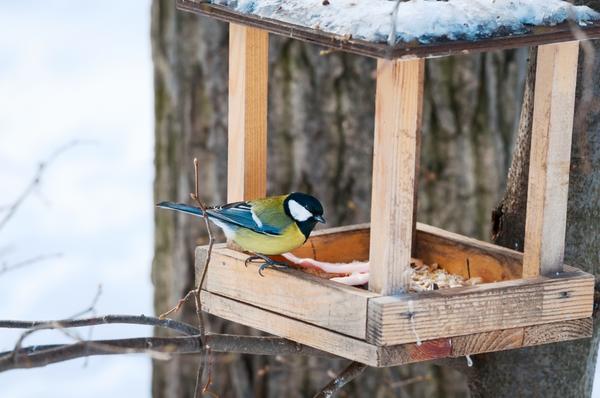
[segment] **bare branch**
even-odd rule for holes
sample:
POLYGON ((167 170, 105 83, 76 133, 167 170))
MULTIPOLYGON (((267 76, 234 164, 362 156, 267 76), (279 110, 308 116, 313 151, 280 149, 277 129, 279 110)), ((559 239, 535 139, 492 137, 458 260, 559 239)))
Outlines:
POLYGON ((173 313, 178 312, 183 305, 184 304, 185 304, 190 297, 195 294, 196 290, 197 289, 191 290, 183 297, 184 298, 179 299, 177 305, 165 312, 159 315, 159 319, 164 319, 169 315, 173 313))
MULTIPOLYGON (((202 314, 201 289, 204 282, 209 264, 214 243, 211 227, 208 216, 206 205, 200 200, 199 193, 199 163, 197 158, 194 158, 195 192, 189 196, 196 201, 198 205, 203 211, 203 216, 209 240, 206 259, 202 274, 196 287, 194 296, 195 302, 196 313, 198 321, 198 325, 201 332, 201 338, 205 340, 205 331, 204 320, 202 314)), ((204 392, 209 392, 209 390, 212 379, 210 371, 210 349, 207 349, 200 361, 197 371, 195 389, 195 398, 201 398, 204 392), (208 360, 209 366, 207 382, 201 390, 200 386, 204 369, 204 365, 208 360)))
MULTIPOLYGON (((200 200, 199 189, 199 163, 197 158, 194 158, 194 166, 195 188, 194 192, 190 193, 190 197, 196 202, 203 213, 203 217, 209 239, 206 259, 202 274, 195 289, 189 291, 183 298, 179 300, 175 307, 160 315, 161 319, 179 310, 186 301, 192 296, 194 297, 195 307, 198 324, 198 328, 200 331, 200 337, 203 341, 205 337, 205 330, 204 321, 202 313, 201 292, 201 288, 204 282, 211 256, 214 240, 207 212, 207 206, 200 200)), ((203 393, 210 393, 209 389, 211 381, 210 368, 205 386, 201 390, 200 386, 204 369, 205 358, 209 358, 210 354, 207 350, 207 354, 202 356, 197 372, 195 390, 195 397, 201 397, 203 393)))
POLYGON ((28 266, 50 259, 58 258, 62 256, 62 253, 52 253, 48 254, 43 254, 32 257, 13 264, 8 264, 7 262, 3 262, 2 266, 0 268, 0 275, 21 268, 28 266))
MULTIPOLYGON (((15 369, 42 367, 51 364, 89 356, 137 353, 157 352, 171 355, 192 354, 205 354, 205 348, 201 343, 198 335, 181 337, 169 337, 165 338, 153 337, 106 340, 83 341, 70 344, 38 345, 20 348, 17 352, 11 351, 0 353, 0 372, 15 369)), ((206 336, 213 352, 259 355, 297 355, 331 357, 330 354, 277 337, 267 337, 224 335, 210 335, 206 336)), ((208 384, 201 390, 208 389, 208 384)))
POLYGON ((96 293, 91 302, 89 306, 85 309, 78 312, 70 317, 68 318, 71 319, 77 318, 89 313, 93 313, 94 316, 95 314, 95 308, 101 295, 102 295, 102 285, 100 284, 99 283, 96 293))
POLYGON ((344 386, 364 372, 368 365, 356 362, 352 362, 349 366, 344 369, 337 377, 330 382, 318 393, 313 398, 327 398, 331 397, 344 386))
POLYGON ((199 335, 199 329, 186 323, 168 319, 162 319, 141 315, 106 315, 104 316, 87 318, 83 319, 71 319, 43 321, 0 320, 0 328, 27 329, 37 328, 42 329, 54 329, 80 327, 108 324, 132 324, 153 326, 170 329, 186 335, 199 335))
POLYGON ((45 160, 39 163, 37 167, 37 170, 32 179, 26 187, 12 204, 2 207, 2 211, 6 213, 0 221, 0 230, 2 230, 8 222, 15 214, 24 201, 34 190, 40 184, 43 174, 47 167, 63 153, 73 147, 82 144, 82 141, 74 140, 60 147, 56 150, 45 160))

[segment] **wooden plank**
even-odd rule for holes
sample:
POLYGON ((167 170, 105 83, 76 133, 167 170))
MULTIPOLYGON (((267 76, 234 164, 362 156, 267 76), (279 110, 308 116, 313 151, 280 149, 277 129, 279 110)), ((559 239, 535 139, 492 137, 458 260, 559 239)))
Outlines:
MULTIPOLYGON (((473 277, 480 277, 485 282, 494 282, 520 278, 522 273, 522 253, 421 223, 417 223, 417 241, 415 257, 421 259, 427 264, 437 263, 449 272, 468 278, 473 277)), ((326 229, 314 232, 305 244, 293 252, 298 256, 314 258, 321 261, 338 262, 367 261, 369 257, 369 246, 370 234, 369 223, 326 229)))
POLYGON ((259 29, 231 24, 229 35, 229 92, 228 125, 228 202, 233 202, 258 198, 266 196, 267 140, 268 41, 268 32, 259 29))
POLYGON ((492 331, 484 333, 455 337, 451 338, 452 350, 452 357, 457 357, 482 353, 506 350, 559 342, 591 337, 593 330, 592 317, 587 318, 530 326, 526 327, 492 331))
POLYGON ((521 348, 523 346, 524 328, 512 328, 462 336, 451 337, 452 352, 451 356, 454 357, 490 352, 521 348))
POLYGON ((383 367, 402 365, 412 363, 445 358, 451 356, 452 350, 451 340, 446 338, 425 341, 420 344, 412 343, 401 345, 378 347, 378 366, 383 367))
POLYGON ((526 328, 524 332, 523 346, 529 346, 572 340, 587 337, 591 337, 593 332, 593 324, 592 319, 590 316, 589 318, 579 319, 567 322, 563 322, 531 326, 526 328))
POLYGON ((370 271, 369 290, 386 295, 399 293, 406 290, 409 286, 411 254, 415 222, 413 213, 414 209, 417 178, 424 77, 424 60, 418 59, 407 61, 391 61, 380 59, 377 64, 377 80, 375 114, 375 129, 371 217, 370 256, 370 271))
POLYGON ((360 340, 345 336, 296 320, 265 310, 208 292, 202 290, 201 297, 204 310, 209 313, 253 328, 298 342, 349 359, 373 366, 378 366, 378 358, 377 347, 360 340))
POLYGON ((379 367, 395 366, 417 362, 441 359, 448 357, 459 357, 484 353, 501 351, 545 344, 592 337, 592 318, 579 319, 525 327, 498 330, 461 336, 424 341, 420 346, 414 343, 379 347, 378 351, 379 359, 378 363, 379 367))
MULTIPOLYGON (((206 279, 205 290, 261 308, 285 315, 291 318, 326 328, 355 338, 366 339, 367 299, 379 296, 365 290, 337 283, 294 269, 278 270, 269 268, 263 272, 264 278, 258 274, 258 264, 243 265, 247 255, 227 248, 218 248, 213 251, 206 279)), ((206 248, 197 248, 197 258, 204 258, 206 248)), ((204 263, 200 263, 197 273, 201 272, 204 263)))
POLYGON ((417 223, 417 244, 416 257, 428 264, 438 263, 447 271, 465 278, 478 277, 482 278, 483 282, 495 282, 520 278, 522 273, 522 264, 523 254, 519 252, 481 241, 424 224, 417 223))
POLYGON ((202 290, 201 297, 204 310, 214 315, 279 336, 349 359, 377 367, 395 366, 409 363, 495 351, 517 348, 520 337, 522 347, 590 337, 592 333, 592 318, 580 319, 501 331, 449 338, 442 338, 425 341, 420 345, 413 343, 378 347, 357 339, 348 337, 277 314, 210 293, 202 290))
POLYGON ((432 292, 375 298, 369 300, 368 311, 367 341, 379 345, 391 345, 455 336, 589 317, 592 313, 594 280, 592 275, 580 271, 570 270, 557 276, 498 282, 467 287, 440 290, 432 292))
POLYGON ((541 273, 545 275, 562 271, 564 252, 571 144, 579 46, 578 41, 540 46, 538 49, 531 146, 526 224, 524 250, 523 277, 535 277, 541 273))
POLYGON ((305 244, 292 252, 299 257, 307 257, 326 262, 340 262, 367 261, 369 257, 369 237, 370 235, 369 224, 360 224, 355 225, 325 229, 313 232, 305 244))
POLYGON ((350 37, 328 33, 318 30, 271 19, 236 12, 224 6, 191 0, 177 0, 177 8, 224 21, 233 22, 266 30, 272 33, 336 50, 343 51, 376 58, 411 58, 418 57, 422 58, 446 56, 450 55, 524 47, 575 40, 575 35, 580 33, 583 38, 592 39, 600 37, 600 24, 590 24, 575 31, 571 27, 569 23, 563 23, 555 26, 543 27, 530 27, 521 35, 514 34, 472 41, 462 40, 437 42, 428 44, 421 44, 416 42, 400 43, 392 48, 385 43, 377 43, 354 39, 350 37))

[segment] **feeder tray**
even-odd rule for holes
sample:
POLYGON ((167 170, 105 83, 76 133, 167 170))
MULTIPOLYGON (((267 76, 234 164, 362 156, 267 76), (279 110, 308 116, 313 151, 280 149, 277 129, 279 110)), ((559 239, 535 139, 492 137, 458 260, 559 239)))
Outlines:
MULTIPOLYGON (((377 57, 377 77, 371 223, 323 230, 313 233, 306 243, 293 254, 328 262, 370 261, 369 290, 344 285, 294 269, 283 270, 267 269, 261 278, 256 264, 243 265, 248 255, 225 245, 215 245, 201 292, 203 308, 211 314, 375 367, 483 353, 591 337, 594 276, 563 263, 571 140, 579 45, 571 28, 565 24, 552 27, 533 27, 524 35, 509 35, 473 41, 450 41, 428 44, 402 43, 392 46, 353 39, 279 21, 236 12, 228 7, 186 0, 178 0, 179 8, 230 22, 229 83, 228 201, 246 200, 266 196, 268 31, 336 49, 377 57), (536 79, 524 254, 519 252, 414 222, 425 58, 474 51, 486 51, 538 45, 536 79), (418 293, 407 293, 411 256, 465 278, 480 277, 482 284, 418 293)), ((202 275, 208 248, 199 246, 196 251, 196 276, 202 275)), ((582 29, 589 39, 600 36, 600 26, 592 24, 582 29)))

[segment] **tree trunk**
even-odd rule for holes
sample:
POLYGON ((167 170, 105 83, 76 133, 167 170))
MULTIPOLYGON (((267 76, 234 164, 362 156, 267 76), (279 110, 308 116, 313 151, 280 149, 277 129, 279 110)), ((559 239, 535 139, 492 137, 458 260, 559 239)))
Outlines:
MULTIPOLYGON (((597 275, 600 271, 597 267, 599 258, 600 238, 600 73, 599 42, 583 42, 580 55, 570 175, 565 257, 565 262, 597 275)), ((468 375, 470 389, 473 397, 527 397, 591 397, 599 338, 598 328, 599 322, 595 318, 593 338, 478 356, 474 358, 475 366, 468 375)), ((525 101, 519 134, 518 145, 511 167, 507 193, 495 214, 496 243, 522 250, 526 207, 532 103, 525 101)), ((532 100, 533 84, 528 84, 525 97, 532 100)), ((535 63, 531 63, 529 75, 533 78, 535 63)), ((596 1, 596 10, 600 3, 596 1)))
MULTIPOLYGON (((364 222, 369 220, 374 108, 374 63, 372 59, 339 53, 321 55, 316 47, 270 35, 268 193, 273 194, 299 190, 315 194, 324 204, 329 226, 364 222)), ((509 162, 524 78, 526 51, 516 51, 457 57, 428 61, 423 130, 419 214, 419 220, 475 237, 487 237, 488 211, 500 199, 509 162)), ((155 75, 156 157, 155 200, 187 201, 193 186, 192 158, 198 157, 201 167, 201 195, 207 203, 223 203, 226 197, 227 99, 227 25, 209 19, 175 11, 173 0, 154 0, 152 7, 152 38, 155 75)), ((346 361, 309 358, 278 358, 220 355, 215 357, 212 390, 225 397, 308 397, 329 381, 330 373, 340 370, 346 361)), ((161 313, 176 303, 193 284, 193 249, 207 239, 199 220, 158 209, 155 214, 155 255, 152 274, 155 287, 155 312, 161 313)), ((370 369, 356 382, 344 388, 347 396, 405 396, 458 397, 466 395, 466 384, 459 372, 424 364, 388 369, 370 369)), ((156 398, 192 397, 198 358, 182 358, 165 363, 154 362, 153 393, 156 398)), ((211 318, 209 327, 215 331, 251 333, 242 327, 211 318)), ((189 308, 181 316, 189 322, 196 322, 189 308)))

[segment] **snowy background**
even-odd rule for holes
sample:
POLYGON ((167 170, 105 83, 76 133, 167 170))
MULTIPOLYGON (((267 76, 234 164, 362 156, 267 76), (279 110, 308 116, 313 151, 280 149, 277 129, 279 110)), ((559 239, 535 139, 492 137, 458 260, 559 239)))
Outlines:
MULTIPOLYGON (((0 319, 40 319, 68 317, 87 307, 102 284, 102 293, 96 307, 99 313, 152 314, 152 286, 150 280, 153 221, 152 207, 153 149, 152 114, 152 69, 149 38, 150 0, 107 0, 82 4, 64 0, 48 2, 23 0, 18 2, 0 1, 0 193, 0 207, 14 200, 34 176, 38 162, 45 159, 60 147, 74 140, 83 142, 66 151, 49 166, 38 189, 30 196, 7 226, 0 230, 0 264, 13 264, 32 257, 60 252, 63 256, 0 275, 0 319)), ((0 373, 1 397, 150 397, 151 360, 142 355, 96 357, 35 369, 0 373)), ((149 328, 104 326, 93 328, 93 338, 110 338, 149 334, 149 328)), ((26 340, 27 344, 66 340, 63 335, 39 333, 26 340)), ((1 330, 0 350, 10 350, 20 334, 1 330)), ((86 338, 89 331, 80 331, 86 338)))
MULTIPOLYGON (((15 2, 0 1, 0 206, 12 202, 34 176, 38 163, 72 140, 84 141, 64 152, 49 166, 40 186, 26 201, 6 227, 0 230, 0 264, 12 264, 35 256, 59 252, 63 256, 0 275, 0 319, 40 319, 68 317, 89 306, 100 283, 103 290, 97 305, 98 313, 152 313, 152 288, 150 277, 153 226, 152 199, 153 160, 152 101, 152 71, 149 36, 150 0, 106 0, 82 4, 65 0, 48 2, 27 0, 15 2)), ((90 358, 86 367, 83 359, 43 368, 0 373, 1 397, 150 397, 151 362, 144 355, 90 358)), ((100 326, 93 329, 93 338, 105 338, 150 334, 151 328, 100 326)), ((1 330, 0 350, 11 349, 19 335, 1 330)), ((38 333, 25 343, 64 339, 61 335, 38 333)))

